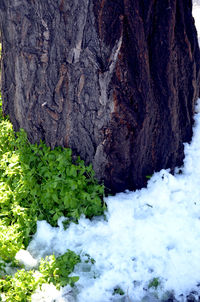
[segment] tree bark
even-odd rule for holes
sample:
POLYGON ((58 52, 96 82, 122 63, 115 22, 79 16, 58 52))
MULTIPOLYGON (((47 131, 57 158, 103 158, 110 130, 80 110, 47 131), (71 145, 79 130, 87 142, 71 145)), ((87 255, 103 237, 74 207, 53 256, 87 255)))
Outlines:
POLYGON ((87 163, 92 163, 97 177, 110 189, 115 192, 142 187, 146 182, 146 176, 163 168, 173 169, 183 161, 183 143, 191 140, 195 100, 199 95, 199 69, 200 57, 195 26, 191 11, 193 6, 190 0, 18 0, 0 0, 0 18, 3 43, 3 63, 2 88, 4 113, 9 115, 15 129, 24 128, 31 142, 39 142, 42 138, 53 148, 58 145, 72 148, 74 154, 80 155, 87 163))

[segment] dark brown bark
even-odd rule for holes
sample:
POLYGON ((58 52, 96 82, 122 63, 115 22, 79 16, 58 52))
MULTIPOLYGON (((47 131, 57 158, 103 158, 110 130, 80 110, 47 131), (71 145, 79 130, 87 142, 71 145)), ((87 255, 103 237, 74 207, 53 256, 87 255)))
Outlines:
POLYGON ((199 93, 199 67, 200 57, 195 27, 191 12, 192 7, 191 0, 36 0, 0 0, 0 15, 3 43, 3 77, 2 84, 5 114, 9 114, 16 131, 21 127, 25 129, 31 142, 39 142, 40 139, 44 140, 52 147, 59 145, 72 148, 75 154, 79 154, 88 163, 92 162, 98 179, 104 181, 106 186, 115 192, 130 189, 140 188, 145 184, 146 176, 162 168, 172 168, 181 164, 183 159, 183 142, 190 141, 192 134, 192 125, 195 102, 199 93))

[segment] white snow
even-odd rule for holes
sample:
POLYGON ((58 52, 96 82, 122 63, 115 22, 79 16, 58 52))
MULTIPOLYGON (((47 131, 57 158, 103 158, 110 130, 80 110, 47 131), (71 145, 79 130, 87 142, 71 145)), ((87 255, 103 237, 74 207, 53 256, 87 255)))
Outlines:
POLYGON ((33 258, 31 254, 26 250, 21 250, 15 255, 15 259, 19 261, 19 264, 24 265, 26 268, 27 269, 33 268, 37 266, 38 264, 37 260, 33 258))
POLYGON ((32 296, 32 302, 66 302, 69 301, 63 298, 62 297, 62 292, 58 291, 54 285, 46 284, 42 284, 41 289, 36 290, 36 291, 32 296))
POLYGON ((199 45, 200 43, 200 0, 193 0, 193 16, 195 20, 195 25, 197 29, 198 35, 199 45))
MULTIPOLYGON (((38 222, 37 232, 27 250, 33 256, 28 266, 32 265, 42 257, 54 253, 58 255, 63 254, 69 249, 81 254, 83 260, 86 253, 96 260, 94 265, 83 263, 76 266, 74 274, 80 276, 80 280, 76 284, 75 288, 65 287, 59 292, 51 285, 43 285, 43 289, 32 296, 32 301, 66 301, 89 302, 128 301, 158 301, 166 292, 173 292, 178 301, 185 301, 187 295, 193 290, 200 295, 200 164, 200 99, 196 111, 193 138, 191 144, 185 144, 185 156, 184 165, 181 169, 177 169, 174 177, 169 171, 165 170, 155 173, 148 183, 147 188, 133 192, 127 191, 105 199, 108 209, 105 221, 103 217, 91 221, 82 217, 77 225, 72 223, 68 229, 64 231, 61 218, 58 228, 53 228, 44 221, 38 222), (148 288, 149 282, 155 278, 159 278, 160 284, 157 290, 148 288), (124 292, 124 296, 113 295, 113 290, 119 286, 124 292), (157 296, 153 294, 156 290, 157 296)), ((196 25, 200 32, 200 0, 195 0, 193 12, 196 25)))
MULTIPOLYGON (((69 293, 69 287, 63 290, 63 297, 68 293, 67 301, 87 302, 128 301, 141 301, 143 297, 148 296, 154 289, 148 290, 149 282, 154 278, 159 278, 161 285, 157 290, 158 298, 161 299, 164 293, 173 291, 176 297, 180 301, 192 291, 200 292, 199 284, 200 280, 200 158, 200 113, 196 113, 195 118, 194 134, 191 144, 185 144, 185 155, 184 166, 176 171, 174 176, 165 170, 155 173, 148 183, 148 188, 132 192, 128 192, 118 194, 105 200, 108 206, 107 221, 102 218, 95 219, 91 221, 82 217, 77 225, 72 223, 67 231, 63 229, 61 218, 58 228, 53 228, 44 221, 38 222, 38 230, 28 248, 29 252, 36 258, 53 253, 57 255, 65 253, 69 249, 81 254, 83 258, 86 252, 96 260, 95 265, 79 264, 75 270, 75 274, 80 276, 76 290, 69 293), (113 290, 119 286, 124 292, 125 296, 113 295, 113 290)), ((200 112, 200 105, 195 109, 200 112)))

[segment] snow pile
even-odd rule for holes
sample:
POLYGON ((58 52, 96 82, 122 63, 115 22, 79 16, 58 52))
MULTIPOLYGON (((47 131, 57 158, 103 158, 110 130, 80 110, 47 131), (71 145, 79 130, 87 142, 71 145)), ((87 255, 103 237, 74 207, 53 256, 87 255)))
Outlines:
POLYGON ((62 293, 57 290, 55 286, 47 284, 43 284, 40 291, 39 288, 32 296, 32 302, 66 302, 69 300, 64 300, 64 298, 62 298, 62 293))
POLYGON ((195 19, 195 25, 197 29, 199 43, 200 45, 200 0, 193 0, 193 11, 192 11, 194 19, 195 19))
POLYGON ((19 263, 20 265, 24 265, 27 269, 36 267, 38 264, 37 260, 33 258, 31 254, 27 251, 25 250, 21 250, 16 254, 15 259, 20 262, 19 263))
MULTIPOLYGON (((177 170, 174 176, 165 170, 155 173, 149 182, 147 188, 133 192, 125 192, 106 199, 108 210, 106 214, 107 219, 99 218, 91 221, 82 217, 77 225, 72 223, 68 229, 64 230, 60 219, 58 228, 53 228, 44 221, 38 222, 38 230, 28 248, 29 252, 36 258, 54 253, 57 255, 65 253, 69 249, 81 254, 84 259, 85 252, 95 259, 95 264, 77 264, 74 275, 79 275, 80 279, 73 290, 68 287, 63 292, 63 298, 68 292, 68 297, 63 301, 96 302, 121 301, 145 301, 149 297, 150 301, 156 300, 152 295, 155 291, 159 300, 168 292, 173 293, 180 302, 192 291, 200 294, 200 206, 200 113, 196 113, 195 119, 194 136, 191 144, 185 144, 185 156, 184 167, 177 170), (149 288, 152 281, 158 280, 158 288, 149 288), (113 293, 119 288, 125 293, 121 296, 113 293)), ((200 111, 200 106, 196 111, 200 111)))

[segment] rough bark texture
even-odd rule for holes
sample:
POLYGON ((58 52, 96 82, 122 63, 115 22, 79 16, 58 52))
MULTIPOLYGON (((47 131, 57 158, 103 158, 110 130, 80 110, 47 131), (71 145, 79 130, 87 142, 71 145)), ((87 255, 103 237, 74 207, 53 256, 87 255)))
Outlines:
POLYGON ((33 142, 44 140, 52 147, 58 145, 70 147, 88 163, 92 162, 98 179, 104 181, 106 186, 114 192, 142 187, 145 183, 146 176, 162 168, 172 168, 181 164, 183 159, 183 142, 191 140, 194 105, 199 93, 199 69, 200 57, 195 27, 191 12, 192 6, 191 0, 16 0, 0 0, 0 18, 3 42, 3 69, 2 90, 4 102, 4 112, 9 115, 16 130, 22 127, 27 131, 29 139, 33 142))

